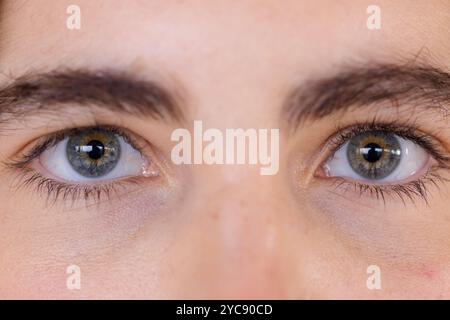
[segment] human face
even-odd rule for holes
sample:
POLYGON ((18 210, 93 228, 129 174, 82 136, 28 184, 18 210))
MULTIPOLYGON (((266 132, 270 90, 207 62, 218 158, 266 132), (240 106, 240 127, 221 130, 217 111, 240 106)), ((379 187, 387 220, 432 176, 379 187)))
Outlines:
POLYGON ((12 1, 1 1, 0 37, 0 298, 369 298, 450 298, 450 185, 449 181, 450 133, 447 112, 450 100, 450 5, 448 1, 376 1, 381 11, 381 29, 367 27, 369 1, 300 1, 296 0, 198 1, 155 0, 151 1, 76 1, 81 11, 81 29, 66 28, 68 1, 12 1), (171 155, 176 143, 170 137, 175 130, 185 128, 193 132, 195 120, 224 134, 227 129, 279 129, 279 164, 275 175, 261 175, 260 166, 252 164, 175 164, 171 155), (94 159, 105 157, 105 150, 119 150, 123 160, 112 169, 104 162, 104 173, 87 169, 94 159), (79 289, 67 285, 74 265, 81 276, 79 289), (73 158, 84 156, 84 162, 68 162, 70 145, 73 158), (91 146, 90 153, 80 151, 79 146, 91 146), (142 163, 149 174, 138 171, 142 163))

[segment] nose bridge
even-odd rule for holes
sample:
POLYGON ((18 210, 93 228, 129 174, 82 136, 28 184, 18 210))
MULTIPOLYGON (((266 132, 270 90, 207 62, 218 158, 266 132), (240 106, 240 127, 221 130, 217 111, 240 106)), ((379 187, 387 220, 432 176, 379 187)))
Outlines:
POLYGON ((258 174, 254 168, 244 171, 244 168, 234 168, 234 173, 226 175, 223 179, 222 188, 218 189, 210 198, 211 207, 216 216, 218 221, 223 244, 232 249, 236 250, 251 246, 257 241, 259 243, 269 236, 269 223, 274 221, 273 216, 275 214, 276 198, 270 196, 270 183, 271 177, 263 177, 258 174))
POLYGON ((280 206, 280 194, 273 194, 277 188, 271 188, 276 182, 277 178, 273 176, 260 176, 258 167, 232 166, 217 169, 218 173, 212 179, 213 173, 204 173, 210 182, 215 181, 212 185, 206 186, 203 190, 201 215, 200 219, 207 218, 208 223, 205 227, 205 236, 209 241, 211 250, 208 254, 215 257, 218 289, 225 296, 236 297, 236 294, 243 296, 254 296, 259 293, 261 297, 270 297, 283 295, 285 284, 282 280, 283 268, 290 256, 285 245, 289 216, 287 212, 282 210, 280 206))

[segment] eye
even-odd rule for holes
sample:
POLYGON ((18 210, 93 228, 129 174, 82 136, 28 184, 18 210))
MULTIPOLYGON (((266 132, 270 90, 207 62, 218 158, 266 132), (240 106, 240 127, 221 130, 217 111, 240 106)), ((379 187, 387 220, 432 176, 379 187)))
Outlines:
POLYGON ((427 170, 430 162, 431 156, 426 150, 411 140, 403 138, 393 133, 375 130, 357 134, 344 143, 324 165, 324 171, 328 177, 342 177, 360 181, 376 183, 393 184, 405 181, 427 170))
MULTIPOLYGON (((145 175, 149 175, 148 164, 148 160, 123 136, 113 130, 101 128, 90 128, 86 129, 76 129, 69 133, 61 140, 41 153, 38 159, 38 163, 49 173, 56 178, 68 182, 76 182, 80 183, 93 182, 99 182, 133 176, 145 175)), ((158 172, 152 172, 154 176, 158 172)))

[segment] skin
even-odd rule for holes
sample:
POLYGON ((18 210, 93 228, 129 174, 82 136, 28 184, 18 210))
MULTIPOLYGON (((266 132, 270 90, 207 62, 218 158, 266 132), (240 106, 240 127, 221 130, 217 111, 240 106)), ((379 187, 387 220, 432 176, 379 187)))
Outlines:
MULTIPOLYGON (((163 82, 183 99, 184 122, 180 123, 95 111, 95 117, 106 124, 123 126, 151 143, 157 151, 164 177, 157 181, 143 180, 139 187, 128 187, 112 200, 89 206, 78 203, 71 207, 62 203, 46 205, 44 196, 28 189, 12 190, 13 174, 1 167, 0 177, 0 298, 236 298, 272 299, 345 298, 450 298, 450 249, 449 182, 443 182, 438 189, 431 187, 428 207, 422 200, 405 203, 389 198, 386 205, 372 197, 338 191, 313 175, 321 156, 316 156, 329 135, 334 134, 336 121, 348 125, 353 119, 367 120, 367 112, 352 111, 303 125, 291 134, 280 116, 281 105, 292 87, 308 78, 333 74, 339 66, 358 61, 395 61, 412 58, 425 48, 427 59, 444 68, 450 68, 450 7, 447 1, 376 1, 382 10, 382 28, 373 32, 366 27, 368 1, 171 1, 76 1, 82 11, 82 30, 72 31, 65 27, 67 1, 4 1, 0 27, 0 81, 6 84, 10 75, 17 76, 31 70, 46 71, 60 67, 81 68, 113 68, 163 82), (258 167, 249 165, 175 166, 170 162, 170 132, 179 127, 192 128, 193 120, 202 120, 206 128, 280 128, 280 170, 276 176, 260 176, 258 167), (370 290, 366 287, 368 265, 377 265, 381 268, 382 289, 370 290), (81 290, 68 290, 66 267, 75 264, 81 268, 81 290)), ((0 135, 0 158, 8 159, 39 137, 70 125, 87 126, 93 119, 75 107, 64 120, 42 122, 37 116, 27 122, 28 129, 18 123, 15 135, 0 135)), ((439 137, 446 148, 450 143, 448 121, 425 115, 420 124, 432 134, 439 128, 439 137)))

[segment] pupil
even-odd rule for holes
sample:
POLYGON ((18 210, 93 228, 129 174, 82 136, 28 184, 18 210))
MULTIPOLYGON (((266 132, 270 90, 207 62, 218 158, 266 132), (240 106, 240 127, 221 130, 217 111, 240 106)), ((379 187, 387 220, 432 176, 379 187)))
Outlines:
POLYGON ((362 149, 363 156, 365 160, 371 163, 373 163, 379 161, 382 156, 383 150, 378 144, 374 143, 369 143, 363 148, 362 149))
POLYGON ((105 151, 104 144, 97 140, 92 140, 86 145, 90 147, 91 147, 91 151, 87 152, 87 153, 91 159, 97 160, 101 158, 104 155, 105 151))

